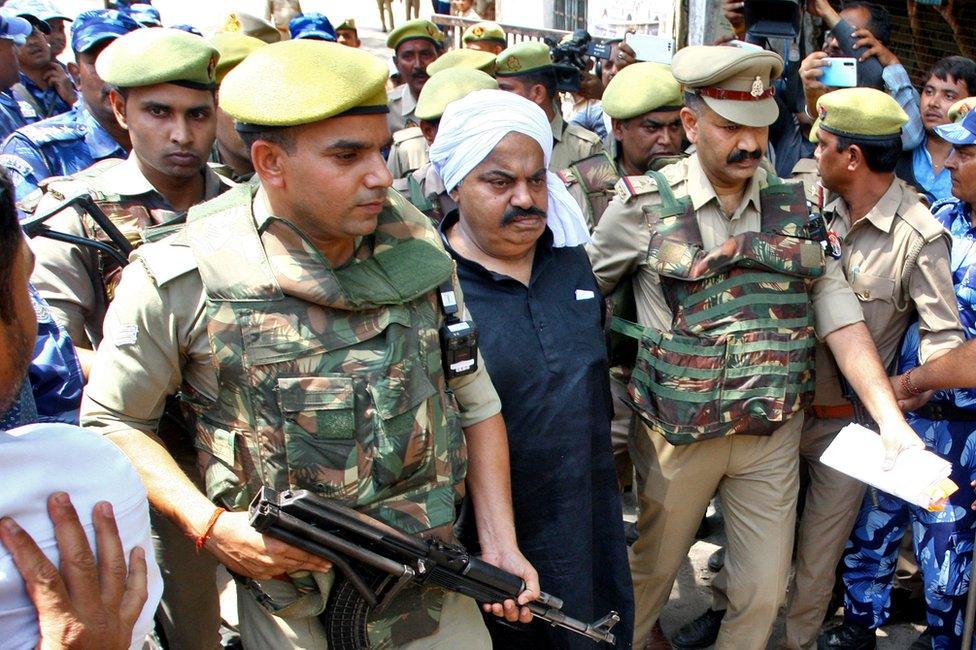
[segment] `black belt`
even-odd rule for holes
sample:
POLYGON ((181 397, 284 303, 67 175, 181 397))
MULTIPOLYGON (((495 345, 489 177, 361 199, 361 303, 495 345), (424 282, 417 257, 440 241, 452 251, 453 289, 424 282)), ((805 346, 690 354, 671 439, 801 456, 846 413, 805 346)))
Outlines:
POLYGON ((913 412, 917 415, 930 420, 967 421, 976 421, 976 410, 963 409, 951 404, 943 403, 928 403, 913 412))

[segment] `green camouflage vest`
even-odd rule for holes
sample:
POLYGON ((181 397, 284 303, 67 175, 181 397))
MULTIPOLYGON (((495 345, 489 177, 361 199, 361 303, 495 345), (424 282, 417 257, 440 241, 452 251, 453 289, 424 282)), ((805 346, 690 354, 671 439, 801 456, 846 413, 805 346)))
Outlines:
POLYGON ((587 212, 587 223, 595 225, 599 221, 614 195, 614 187, 620 176, 616 165, 611 156, 604 151, 574 163, 568 168, 558 172, 559 178, 568 185, 578 182, 585 197, 585 208, 587 212))
POLYGON ((662 204, 643 208, 653 232, 645 263, 659 275, 664 296, 674 316, 669 333, 617 321, 616 327, 640 338, 638 356, 628 391, 634 408, 651 429, 676 445, 734 434, 770 434, 812 401, 815 335, 806 281, 824 273, 824 254, 819 242, 805 238, 807 213, 801 184, 774 183, 761 191, 761 231, 736 235, 712 251, 704 251, 699 227, 689 198, 676 199, 662 173, 648 172, 657 182, 662 204))
MULTIPOLYGON (((449 540, 466 468, 466 451, 456 405, 443 376, 438 332, 442 318, 435 287, 453 275, 453 262, 440 246, 429 221, 391 191, 392 206, 380 215, 371 255, 335 271, 291 224, 272 216, 258 232, 251 208, 255 186, 239 186, 190 211, 186 232, 206 291, 207 329, 219 383, 219 396, 213 404, 185 396, 194 417, 209 497, 235 511, 245 509, 258 487, 310 489, 411 533, 429 532, 449 540)), ((439 589, 406 589, 369 628, 375 647, 393 647, 436 631, 443 594, 439 589)))

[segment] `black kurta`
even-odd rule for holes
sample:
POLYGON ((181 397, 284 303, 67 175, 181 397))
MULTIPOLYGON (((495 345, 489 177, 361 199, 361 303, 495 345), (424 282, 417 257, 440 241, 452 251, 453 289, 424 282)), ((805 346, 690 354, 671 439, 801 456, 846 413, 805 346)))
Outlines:
MULTIPOLYGON (((616 476, 610 445, 611 406, 605 342, 602 325, 603 301, 583 247, 553 249, 551 233, 547 230, 537 244, 529 286, 459 256, 445 241, 445 245, 456 260, 466 306, 478 327, 480 352, 500 399, 509 439, 515 525, 520 549, 539 572, 541 589, 564 600, 566 614, 590 622, 616 609, 623 619, 614 629, 618 648, 630 648, 633 625, 633 598, 616 476)), ((518 631, 489 619, 489 628, 496 648, 593 648, 597 645, 580 636, 539 623, 518 631)), ((475 539, 472 515, 468 508, 460 523, 461 538, 470 543, 475 539)), ((456 211, 442 221, 442 233, 458 222, 456 211)))

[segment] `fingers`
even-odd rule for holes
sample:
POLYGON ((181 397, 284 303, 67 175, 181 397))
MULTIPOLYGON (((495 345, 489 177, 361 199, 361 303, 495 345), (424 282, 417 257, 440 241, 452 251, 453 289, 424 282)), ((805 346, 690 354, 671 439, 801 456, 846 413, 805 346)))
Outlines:
POLYGON ((146 559, 145 550, 141 547, 137 546, 132 549, 129 558, 128 571, 118 608, 121 621, 127 630, 131 629, 135 624, 148 598, 148 565, 146 559))
POLYGON ((274 561, 274 567, 276 574, 283 571, 290 572, 302 570, 328 572, 332 566, 331 562, 296 547, 272 538, 268 538, 267 551, 274 561))
POLYGON ((93 509, 93 521, 95 532, 99 579, 102 603, 113 609, 119 605, 126 587, 127 570, 124 551, 118 530, 111 504, 107 502, 98 502, 93 509))
POLYGON ((60 557, 60 571, 68 593, 73 601, 83 608, 88 609, 100 602, 98 566, 76 511, 67 494, 63 492, 56 492, 48 498, 48 511, 54 526, 54 531, 60 557))
POLYGON ((0 520, 0 540, 10 553, 15 565, 24 581, 26 590, 38 612, 39 618, 43 621, 47 615, 72 611, 66 588, 57 569, 47 558, 27 532, 22 529, 13 519, 7 517, 0 520))
POLYGON ((525 583, 525 587, 518 597, 518 604, 524 605, 539 598, 541 592, 538 575, 536 571, 533 567, 529 566, 526 571, 523 572, 522 577, 525 583))

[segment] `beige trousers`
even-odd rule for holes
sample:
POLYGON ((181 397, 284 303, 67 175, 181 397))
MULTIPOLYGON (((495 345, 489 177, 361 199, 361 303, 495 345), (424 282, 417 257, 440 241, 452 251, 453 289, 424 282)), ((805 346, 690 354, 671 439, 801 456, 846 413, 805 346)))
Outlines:
POLYGON ((728 545, 727 560, 729 606, 715 647, 721 650, 757 650, 764 648, 785 592, 792 548, 798 483, 798 454, 802 416, 794 417, 770 436, 735 435, 676 447, 640 425, 631 440, 631 456, 637 470, 640 494, 639 538, 632 548, 631 565, 635 595, 635 648, 640 646, 668 600, 675 577, 688 552, 710 499, 717 491, 722 499, 728 545))
POLYGON ((618 482, 621 487, 629 485, 632 481, 633 467, 630 459, 628 447, 630 437, 636 424, 636 413, 628 406, 627 381, 618 371, 610 371, 610 386, 612 399, 613 417, 611 423, 611 445, 618 482))
MULTIPOLYGON (((256 650, 292 648, 306 650, 328 650, 324 630, 317 617, 283 618, 272 615, 255 600, 254 596, 245 589, 237 589, 241 639, 245 650, 256 650)), ((491 650, 491 640, 475 600, 450 591, 445 597, 439 627, 433 635, 399 646, 399 650, 491 650)), ((294 599, 297 593, 293 585, 283 581, 272 580, 259 582, 261 587, 274 601, 288 602, 294 599)))

